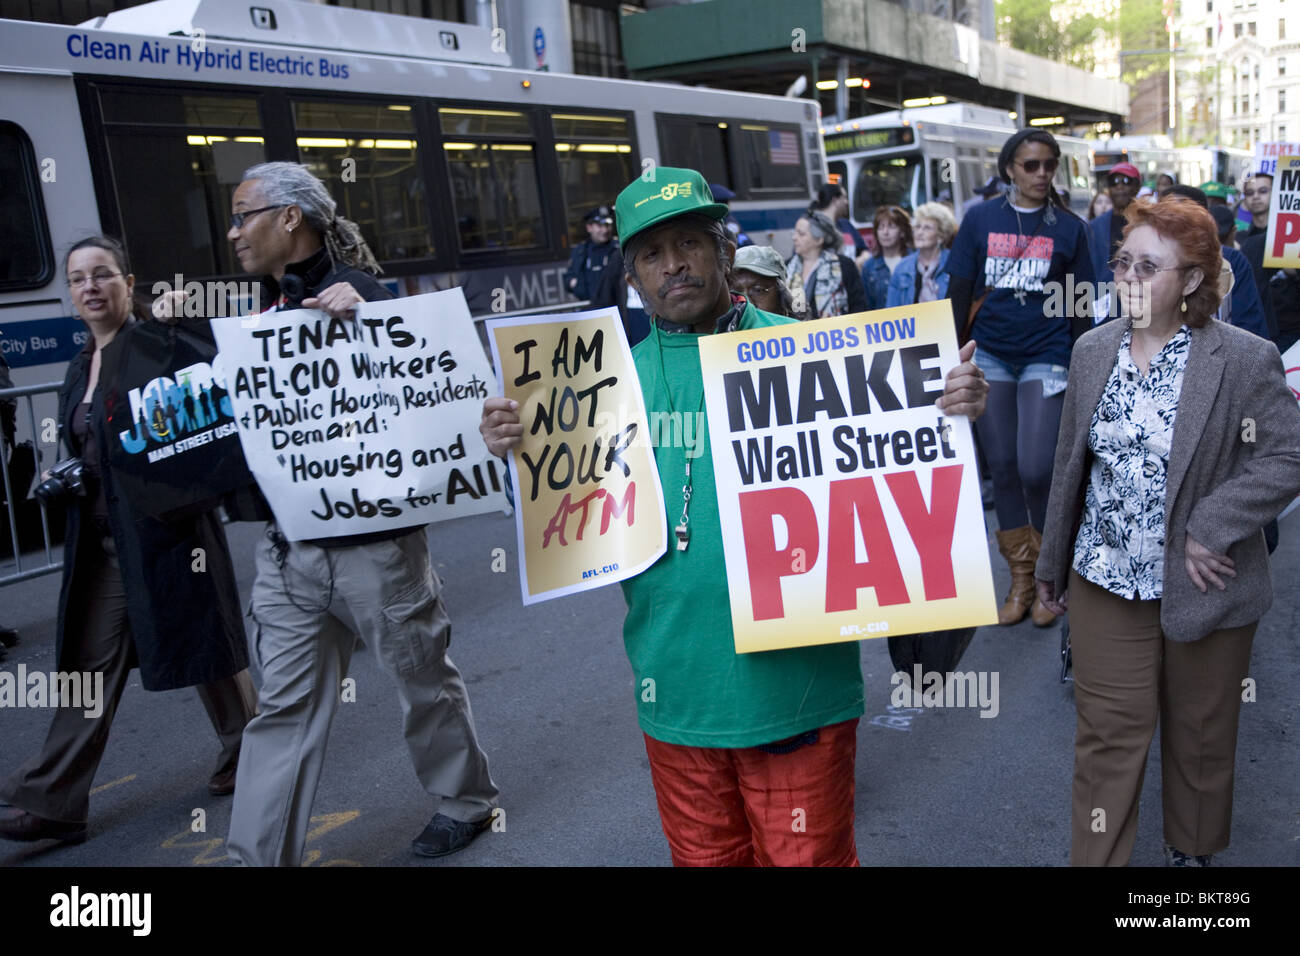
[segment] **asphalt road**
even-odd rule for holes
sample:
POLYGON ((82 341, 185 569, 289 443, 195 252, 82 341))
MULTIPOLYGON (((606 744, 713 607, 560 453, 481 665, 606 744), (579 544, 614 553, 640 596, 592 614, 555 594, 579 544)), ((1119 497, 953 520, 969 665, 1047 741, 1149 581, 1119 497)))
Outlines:
MULTIPOLYGON (((661 866, 669 864, 634 708, 634 682, 621 645, 622 595, 615 586, 526 608, 520 602, 512 518, 494 515, 435 525, 429 539, 454 623, 451 655, 465 676, 481 740, 502 793, 504 830, 484 834, 464 852, 436 862, 413 856, 408 847, 433 810, 414 777, 401 737, 397 696, 368 651, 352 658, 357 700, 340 705, 316 802, 306 865, 455 866, 576 865, 661 866), (506 573, 490 570, 496 547, 508 553, 506 573)), ((883 639, 861 642, 867 709, 859 729, 856 812, 858 850, 863 866, 1067 865, 1074 708, 1070 684, 1059 684, 1059 629, 1037 630, 1028 621, 1012 628, 982 628, 962 660, 961 669, 998 673, 998 716, 981 719, 978 708, 896 713, 890 706, 892 668, 883 639)), ((92 798, 89 840, 79 848, 0 842, 0 866, 222 866, 231 800, 209 796, 205 784, 218 748, 195 692, 145 693, 134 674, 118 713, 92 798)), ((1256 637, 1251 669, 1258 700, 1242 705, 1232 846, 1215 860, 1224 865, 1295 866, 1300 842, 1300 751, 1296 748, 1300 605, 1300 516, 1285 520, 1273 567, 1277 596, 1256 637)), ((0 669, 52 670, 58 575, 6 587, 2 618, 23 635, 0 669)), ((48 710, 0 709, 0 773, 9 773, 40 746, 49 723, 48 710)), ((1158 734, 1147 770, 1134 865, 1162 865, 1158 734)), ((246 605, 258 526, 234 525, 228 530, 246 605)), ((999 597, 1008 574, 994 551, 993 564, 999 597)))

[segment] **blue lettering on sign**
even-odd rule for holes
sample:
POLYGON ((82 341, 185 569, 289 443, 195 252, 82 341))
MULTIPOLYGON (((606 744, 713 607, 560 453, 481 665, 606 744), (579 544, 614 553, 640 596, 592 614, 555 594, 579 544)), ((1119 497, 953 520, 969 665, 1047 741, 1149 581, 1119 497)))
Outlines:
POLYGON ((73 315, 57 318, 32 320, 9 323, 0 332, 0 352, 11 369, 68 362, 85 346, 90 334, 85 325, 73 315))
MULTIPOLYGON (((144 40, 139 47, 138 62, 180 67, 198 74, 210 71, 222 71, 345 80, 350 78, 349 66, 326 57, 313 58, 303 54, 251 50, 246 61, 242 50, 233 50, 228 47, 198 46, 188 39, 169 48, 155 40, 144 40), (169 58, 174 52, 175 60, 169 58)), ((132 62, 137 59, 129 43, 94 39, 81 32, 68 35, 65 46, 69 56, 76 59, 113 60, 132 62)))

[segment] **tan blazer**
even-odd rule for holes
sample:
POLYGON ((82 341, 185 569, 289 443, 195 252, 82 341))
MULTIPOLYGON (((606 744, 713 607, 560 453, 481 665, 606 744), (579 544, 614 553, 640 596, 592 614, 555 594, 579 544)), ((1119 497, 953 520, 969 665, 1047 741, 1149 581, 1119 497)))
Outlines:
MULTIPOLYGON (((1190 329, 1190 346, 1177 409, 1168 467, 1165 518, 1166 533, 1161 627, 1171 641, 1194 641, 1217 629, 1246 625, 1259 619, 1272 603, 1272 588, 1262 528, 1300 492, 1300 407, 1288 386, 1278 351, 1271 341, 1213 320, 1206 327, 1190 329), (1188 534, 1215 552, 1227 554, 1235 563, 1236 578, 1223 577, 1227 589, 1221 592, 1211 583, 1205 595, 1192 583, 1185 566, 1185 541, 1188 534)), ((1093 457, 1087 446, 1091 420, 1115 364, 1127 320, 1115 320, 1087 332, 1073 348, 1036 578, 1053 582, 1057 596, 1066 587, 1093 457)))

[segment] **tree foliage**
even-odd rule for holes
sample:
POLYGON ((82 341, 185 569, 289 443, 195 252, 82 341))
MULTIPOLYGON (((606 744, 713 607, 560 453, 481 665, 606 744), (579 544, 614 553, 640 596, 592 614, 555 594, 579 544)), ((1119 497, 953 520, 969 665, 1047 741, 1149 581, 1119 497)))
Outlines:
POLYGON ((1104 36, 1114 36, 1118 23, 1089 14, 1069 17, 1068 6, 1048 0, 996 0, 998 38, 1001 43, 1034 55, 1090 70, 1095 67, 1093 43, 1104 36), (1058 10, 1059 20, 1051 16, 1054 5, 1058 10))
MULTIPOLYGON (((1170 36, 1166 30, 1163 0, 1122 0, 1118 20, 1118 32, 1122 51, 1129 53, 1140 50, 1167 50, 1170 36)), ((1168 53, 1140 54, 1126 55, 1121 58, 1121 78, 1131 85, 1153 73, 1168 69, 1168 53)))

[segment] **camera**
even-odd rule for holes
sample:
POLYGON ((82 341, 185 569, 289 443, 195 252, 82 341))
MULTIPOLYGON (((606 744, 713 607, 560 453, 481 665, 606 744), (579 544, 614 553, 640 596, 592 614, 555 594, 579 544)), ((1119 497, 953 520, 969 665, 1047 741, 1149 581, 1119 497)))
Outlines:
POLYGON ((48 477, 35 488, 33 492, 47 507, 69 495, 84 495, 83 472, 83 461, 79 458, 69 458, 54 464, 49 470, 48 477))

